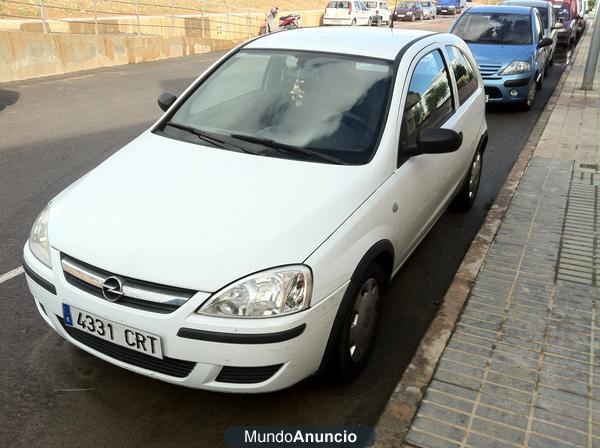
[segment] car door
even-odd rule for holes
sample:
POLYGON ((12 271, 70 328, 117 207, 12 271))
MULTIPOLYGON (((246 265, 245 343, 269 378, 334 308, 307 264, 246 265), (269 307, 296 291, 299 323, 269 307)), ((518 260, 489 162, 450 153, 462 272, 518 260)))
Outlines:
POLYGON ((360 6, 362 15, 362 20, 361 25, 367 25, 369 21, 369 19, 371 15, 369 10, 367 6, 361 1, 359 2, 358 2, 360 6))
POLYGON ((415 143, 419 132, 423 129, 431 127, 442 127, 462 131, 458 128, 455 110, 455 95, 450 74, 440 47, 435 45, 426 48, 415 57, 411 64, 404 91, 399 121, 400 126, 397 165, 394 175, 394 195, 399 212, 394 215, 397 239, 395 247, 399 248, 399 260, 403 260, 414 248, 443 211, 461 182, 466 163, 465 149, 463 147, 457 152, 445 154, 426 154, 408 158, 403 150, 407 146, 415 143))
POLYGON ((385 2, 380 2, 379 5, 379 9, 381 17, 383 22, 389 23, 390 19, 390 12, 385 2))
POLYGON ((455 45, 446 45, 445 50, 447 61, 453 80, 453 84, 456 89, 455 94, 456 100, 456 112, 454 116, 456 126, 463 134, 463 145, 465 161, 469 163, 479 143, 483 130, 483 118, 485 114, 485 103, 482 99, 483 93, 478 75, 476 71, 476 62, 467 52, 455 45))

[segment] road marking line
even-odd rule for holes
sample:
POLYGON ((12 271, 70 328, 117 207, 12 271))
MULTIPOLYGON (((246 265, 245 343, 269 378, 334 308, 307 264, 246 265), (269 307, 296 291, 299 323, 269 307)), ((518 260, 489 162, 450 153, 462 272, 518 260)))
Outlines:
POLYGON ((0 284, 17 276, 25 272, 22 266, 20 266, 0 276, 0 284))

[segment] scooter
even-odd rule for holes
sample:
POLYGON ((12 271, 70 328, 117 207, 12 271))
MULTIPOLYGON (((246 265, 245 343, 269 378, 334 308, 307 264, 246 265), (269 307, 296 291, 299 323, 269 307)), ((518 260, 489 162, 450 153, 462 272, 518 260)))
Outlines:
MULTIPOLYGON (((301 19, 300 15, 296 14, 291 14, 289 15, 283 16, 279 18, 279 22, 277 31, 282 31, 296 29, 301 28, 301 19)), ((263 35, 267 33, 267 25, 266 21, 260 25, 259 35, 263 35)))

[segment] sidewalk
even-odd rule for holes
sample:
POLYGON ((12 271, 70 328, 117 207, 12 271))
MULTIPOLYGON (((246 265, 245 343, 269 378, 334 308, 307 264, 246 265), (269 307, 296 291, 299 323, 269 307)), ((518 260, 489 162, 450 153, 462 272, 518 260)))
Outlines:
MULTIPOLYGON (((596 327, 600 314, 600 240, 600 72, 596 76, 595 90, 588 92, 579 90, 591 37, 591 28, 580 42, 579 54, 565 80, 552 112, 490 248, 463 310, 404 441, 407 446, 430 447, 600 447, 600 328, 596 327)), ((390 446, 401 446, 402 440, 396 443, 385 442, 390 446)))

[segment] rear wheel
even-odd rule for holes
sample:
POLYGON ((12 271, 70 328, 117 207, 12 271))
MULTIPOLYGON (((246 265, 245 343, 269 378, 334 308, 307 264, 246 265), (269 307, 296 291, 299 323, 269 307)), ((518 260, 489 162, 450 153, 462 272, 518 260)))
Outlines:
POLYGON ((331 367, 335 370, 336 377, 348 381, 354 379, 365 367, 370 357, 373 348, 380 315, 382 298, 385 282, 384 271, 378 263, 372 263, 356 283, 352 282, 350 286, 352 298, 344 313, 342 322, 331 367))
POLYGON ((453 204, 453 208, 463 212, 469 210, 472 206, 476 198, 480 183, 482 167, 482 149, 478 148, 474 156, 468 173, 464 183, 461 189, 454 199, 453 204))
POLYGON ((351 26, 356 26, 356 19, 353 19, 351 23, 351 26))

